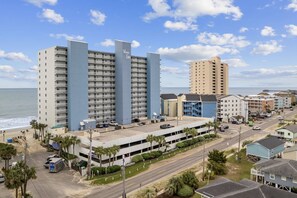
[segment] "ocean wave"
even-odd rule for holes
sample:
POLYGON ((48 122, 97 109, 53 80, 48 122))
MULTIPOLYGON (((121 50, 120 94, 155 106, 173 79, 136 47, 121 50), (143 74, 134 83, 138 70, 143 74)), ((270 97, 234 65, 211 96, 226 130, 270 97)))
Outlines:
POLYGON ((14 118, 10 118, 6 119, 0 118, 0 130, 4 130, 20 128, 26 127, 30 126, 30 121, 38 118, 35 116, 26 116, 28 117, 14 118))

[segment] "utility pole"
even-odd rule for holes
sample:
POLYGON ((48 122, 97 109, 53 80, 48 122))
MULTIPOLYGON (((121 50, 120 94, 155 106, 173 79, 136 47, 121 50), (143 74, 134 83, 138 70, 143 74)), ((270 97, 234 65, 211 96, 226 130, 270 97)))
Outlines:
POLYGON ((24 133, 27 131, 21 131, 21 132, 23 135, 22 140, 23 138, 24 144, 24 161, 26 165, 27 162, 27 150, 28 146, 26 138, 26 134, 24 133))
POLYGON ((238 147, 238 151, 237 160, 240 161, 240 155, 239 157, 240 152, 240 148, 241 138, 241 127, 240 125, 239 132, 239 136, 238 147))
POLYGON ((203 172, 202 177, 203 175, 203 179, 204 181, 205 167, 205 144, 204 142, 203 151, 203 172))
POLYGON ((125 183, 125 155, 122 155, 123 161, 122 169, 123 183, 123 189, 122 198, 126 198, 125 183))
POLYGON ((92 140, 93 130, 91 129, 90 128, 88 132, 90 135, 89 139, 90 141, 90 146, 89 151, 88 162, 87 177, 89 179, 91 179, 91 171, 92 155, 92 140))

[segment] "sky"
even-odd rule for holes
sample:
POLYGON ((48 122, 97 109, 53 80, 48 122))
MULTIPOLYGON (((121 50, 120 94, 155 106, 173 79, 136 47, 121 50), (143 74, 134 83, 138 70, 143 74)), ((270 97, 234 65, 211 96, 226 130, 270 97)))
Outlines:
POLYGON ((147 52, 153 52, 161 54, 161 87, 189 87, 189 68, 188 63, 193 60, 209 59, 214 56, 220 56, 223 62, 229 63, 229 87, 297 87, 297 0, 164 0, 42 0, 8 0, 0 3, 0 88, 26 88, 37 87, 38 50, 58 45, 67 46, 67 39, 76 40, 87 42, 91 50, 114 52, 114 40, 116 39, 132 42, 132 55, 145 56, 147 52))

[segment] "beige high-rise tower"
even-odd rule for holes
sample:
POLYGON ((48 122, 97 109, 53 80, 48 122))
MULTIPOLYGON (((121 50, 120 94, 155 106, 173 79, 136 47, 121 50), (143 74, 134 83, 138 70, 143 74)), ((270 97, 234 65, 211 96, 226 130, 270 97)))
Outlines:
POLYGON ((228 64, 224 63, 221 63, 221 61, 220 57, 214 57, 209 60, 195 61, 194 61, 190 63, 190 91, 191 93, 202 94, 223 94, 227 95, 228 93, 228 64))

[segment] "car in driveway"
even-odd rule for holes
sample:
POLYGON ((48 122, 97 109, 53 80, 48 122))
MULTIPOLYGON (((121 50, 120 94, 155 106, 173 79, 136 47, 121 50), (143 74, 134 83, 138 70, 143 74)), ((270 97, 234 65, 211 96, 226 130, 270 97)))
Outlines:
POLYGON ((170 124, 162 124, 164 125, 160 125, 160 129, 165 129, 175 127, 170 125, 170 124))
POLYGON ((0 183, 1 183, 5 182, 5 178, 3 174, 0 173, 0 183))
POLYGON ((60 157, 56 154, 51 154, 53 155, 49 155, 47 158, 47 162, 48 161, 52 158, 56 158, 60 157))
POLYGON ((255 126, 251 129, 254 130, 260 130, 262 129, 258 126, 255 126))

